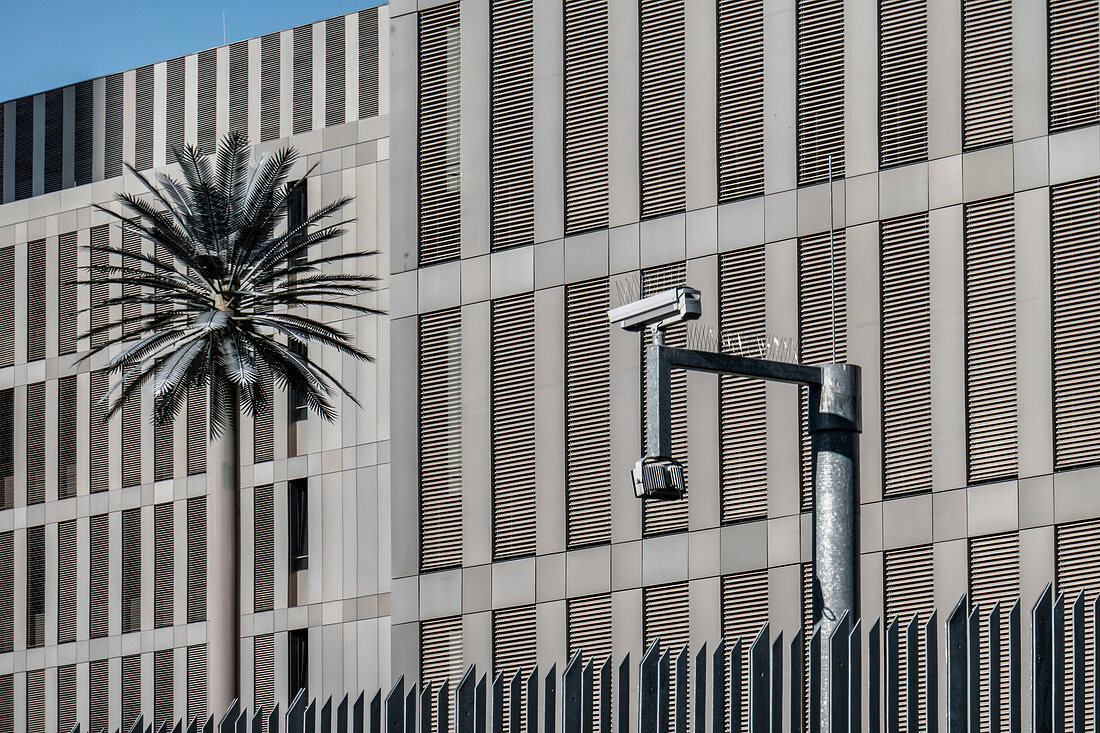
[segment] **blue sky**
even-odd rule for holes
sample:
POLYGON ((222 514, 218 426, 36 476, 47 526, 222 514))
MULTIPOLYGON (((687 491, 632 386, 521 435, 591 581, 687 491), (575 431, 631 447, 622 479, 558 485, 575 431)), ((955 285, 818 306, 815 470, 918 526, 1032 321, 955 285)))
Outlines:
POLYGON ((62 0, 5 0, 0 33, 0 100, 8 100, 215 46, 223 43, 223 10, 225 19, 225 41, 230 42, 380 4, 379 0, 317 0, 292 2, 288 0, 187 0, 179 2, 121 0, 81 2, 62 0))

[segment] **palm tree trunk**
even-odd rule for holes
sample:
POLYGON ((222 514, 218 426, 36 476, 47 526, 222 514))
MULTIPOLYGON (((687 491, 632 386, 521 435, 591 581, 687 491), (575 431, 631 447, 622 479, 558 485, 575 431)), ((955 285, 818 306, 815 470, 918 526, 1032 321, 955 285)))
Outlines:
POLYGON ((238 698, 240 657, 240 591, 239 442, 239 398, 235 390, 231 398, 233 419, 220 436, 209 440, 207 455, 207 526, 208 537, 207 560, 207 641, 209 713, 219 720, 233 700, 238 698))

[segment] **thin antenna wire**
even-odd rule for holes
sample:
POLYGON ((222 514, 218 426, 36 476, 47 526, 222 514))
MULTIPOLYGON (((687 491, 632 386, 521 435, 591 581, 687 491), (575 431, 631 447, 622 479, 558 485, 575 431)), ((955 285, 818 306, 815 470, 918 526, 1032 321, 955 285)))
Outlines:
POLYGON ((226 21, 226 14, 224 10, 222 11, 223 39, 223 45, 227 44, 226 21))
POLYGON ((829 212, 829 245, 830 267, 830 297, 832 362, 836 364, 836 313, 835 290, 835 267, 834 244, 834 219, 832 154, 828 158, 829 212))

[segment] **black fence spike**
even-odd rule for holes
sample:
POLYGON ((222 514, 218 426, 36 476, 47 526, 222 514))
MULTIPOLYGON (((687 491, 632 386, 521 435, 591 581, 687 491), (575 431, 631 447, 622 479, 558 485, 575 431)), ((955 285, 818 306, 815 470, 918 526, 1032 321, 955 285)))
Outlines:
POLYGON ((938 655, 939 651, 938 642, 938 613, 934 610, 930 615, 925 625, 925 731, 935 731, 940 729, 938 711, 938 655))
POLYGON ((810 733, 820 733, 822 724, 821 715, 822 645, 822 630, 819 622, 814 625, 809 644, 809 658, 807 662, 809 671, 807 687, 807 724, 810 733))
POLYGON ((385 700, 385 733, 404 733, 404 710, 405 694, 404 677, 403 675, 395 682, 385 700))
POLYGON ((548 671, 544 679, 544 724, 543 733, 555 733, 556 721, 556 715, 557 693, 556 688, 557 678, 556 665, 552 665, 548 671))
POLYGON ((300 689, 297 693, 288 707, 286 715, 286 729, 287 733, 304 733, 305 727, 306 694, 304 689, 300 689))
POLYGON ((579 650, 571 658, 562 676, 563 696, 563 733, 581 733, 583 726, 582 690, 583 678, 583 660, 579 650))
POLYGON ((1032 706, 1032 731, 1053 730, 1054 707, 1053 694, 1053 661, 1050 647, 1053 637, 1052 620, 1053 590, 1049 582, 1032 609, 1032 706))
POLYGON ((862 726, 862 646, 861 642, 862 632, 861 619, 856 619, 848 636, 848 713, 849 733, 860 733, 862 726))
POLYGON ((272 708, 272 710, 268 717, 268 733, 279 733, 279 721, 280 717, 279 712, 279 704, 275 703, 272 708))
POLYGON ((538 666, 534 665, 527 678, 526 683, 526 723, 528 733, 538 733, 538 712, 539 700, 538 677, 538 666))
POLYGON ((332 702, 330 696, 321 707, 320 720, 320 729, 321 733, 332 733, 332 702))
POLYGON ((770 626, 766 622, 758 633, 749 650, 749 733, 767 733, 769 729, 769 709, 770 687, 769 681, 770 653, 770 626))
POLYGON ((1009 662, 1008 699, 1009 733, 1021 733, 1023 724, 1022 717, 1022 678, 1021 673, 1022 655, 1021 604, 1018 597, 1009 612, 1008 621, 1009 640, 1008 645, 1009 662))
POLYGON ((493 679, 491 687, 491 714, 490 730, 494 733, 504 733, 504 682, 502 673, 498 671, 493 679))
POLYGON ((947 733, 964 733, 967 725, 967 647, 966 598, 964 594, 959 600, 948 618, 946 626, 946 660, 947 679, 946 690, 947 712, 947 733))
MULTIPOLYGON (((253 733, 263 733, 264 710, 262 705, 258 705, 253 715, 252 724, 251 728, 253 733)), ((161 727, 158 731, 158 733, 165 733, 163 723, 161 727)))
POLYGON ((619 664, 618 671, 618 685, 617 689, 618 705, 618 724, 617 733, 630 733, 630 656, 628 652, 619 664))
POLYGON ((1001 691, 1002 687, 1001 672, 1001 620, 1000 603, 996 602, 990 612, 986 620, 987 628, 987 640, 988 678, 987 693, 989 701, 989 733, 1001 733, 1001 691))
POLYGON ((450 680, 444 679, 435 695, 436 716, 435 721, 435 730, 438 733, 451 733, 450 712, 451 714, 450 695, 450 680))
POLYGON ((675 706, 674 715, 675 729, 674 733, 687 733, 688 679, 688 648, 685 643, 677 655, 674 668, 675 672, 675 682, 674 689, 675 693, 674 702, 675 706))
POLYGON ((868 634, 868 732, 873 733, 881 733, 881 691, 880 680, 881 658, 881 627, 880 620, 876 619, 868 634))
POLYGON ((794 733, 802 733, 804 720, 803 693, 803 674, 804 664, 803 633, 800 627, 795 633, 790 644, 790 649, 789 704, 790 730, 794 733))
POLYGON ((772 644, 771 657, 771 721, 770 730, 774 733, 781 733, 782 727, 782 680, 783 658, 783 635, 781 631, 776 634, 772 644))
POLYGON ((417 683, 412 681, 405 698, 405 710, 404 727, 405 733, 417 733, 417 683))
POLYGON ((459 684, 456 693, 456 717, 457 733, 475 733, 475 706, 476 668, 471 665, 459 684))
POLYGON ((316 701, 312 700, 306 708, 305 715, 305 733, 315 733, 316 727, 316 701))
POLYGON ((671 733, 671 720, 674 709, 673 694, 670 677, 670 653, 666 648, 658 659, 658 730, 662 733, 671 733))
POLYGON ((920 725, 920 707, 919 702, 920 690, 919 615, 915 612, 906 627, 905 639, 906 649, 906 733, 918 733, 920 725))
POLYGON ((1085 603, 1084 592, 1080 591, 1071 606, 1072 649, 1071 653, 1073 686, 1072 721, 1072 730, 1076 733, 1085 733, 1085 645, 1084 632, 1085 626, 1084 609, 1085 603))
MULTIPOLYGON (((432 717, 433 695, 433 686, 431 681, 426 682, 422 682, 420 686, 419 703, 418 702, 421 733, 432 733, 432 717)), ((338 733, 346 733, 347 698, 346 696, 341 704, 345 717, 345 724, 344 728, 340 728, 338 723, 338 733)), ((339 707, 338 709, 338 722, 339 720, 339 707)))
POLYGON ((348 729, 349 719, 349 698, 346 693, 337 707, 336 724, 336 729, 337 733, 349 733, 348 729))
POLYGON ((1065 604, 1064 593, 1058 592, 1052 610, 1052 667, 1053 729, 1057 731, 1065 731, 1065 699, 1066 695, 1065 684, 1065 620, 1064 616, 1065 604))
MULTIPOLYGON (((601 665, 598 673, 599 685, 599 733, 611 733, 612 689, 612 659, 610 653, 601 665)), ((535 733, 533 729, 530 733, 535 733)))
POLYGON ((595 713, 594 700, 594 666, 590 659, 582 666, 581 681, 581 727, 582 733, 594 733, 595 724, 594 717, 595 713))
POLYGON ((847 730, 848 726, 848 656, 849 614, 845 612, 837 623, 828 640, 829 652, 829 698, 828 702, 829 716, 829 730, 840 732, 847 730))
POLYGON ((742 678, 742 638, 738 637, 731 648, 729 666, 730 670, 729 701, 729 727, 730 733, 740 733, 744 727, 744 705, 742 697, 743 687, 741 683, 742 678))
POLYGON ((695 656, 695 674, 692 687, 693 697, 693 733, 706 733, 706 701, 707 679, 707 650, 705 641, 698 650, 695 656))
POLYGON ((486 675, 482 674, 478 681, 475 689, 474 706, 474 729, 475 733, 485 733, 487 722, 487 680, 486 675))

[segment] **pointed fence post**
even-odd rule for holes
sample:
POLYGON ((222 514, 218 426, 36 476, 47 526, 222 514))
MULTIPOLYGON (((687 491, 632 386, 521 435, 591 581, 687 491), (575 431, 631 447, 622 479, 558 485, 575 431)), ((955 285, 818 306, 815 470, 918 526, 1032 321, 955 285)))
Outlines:
POLYGON ((880 697, 881 693, 880 680, 881 659, 880 636, 880 621, 876 619, 868 635, 868 730, 872 733, 880 733, 881 729, 880 706, 880 697))
POLYGON ((707 664, 706 643, 704 642, 696 653, 695 660, 695 677, 693 684, 694 703, 693 708, 694 716, 693 733, 706 733, 706 714, 707 664))
POLYGON ((639 671, 639 718, 638 733, 658 733, 659 727, 658 723, 659 709, 658 703, 659 647, 659 640, 654 640, 641 659, 639 671))
POLYGON ((502 674, 498 671, 492 682, 491 695, 491 717, 490 730, 494 733, 504 733, 503 718, 504 692, 503 688, 504 684, 502 674))
POLYGON ((823 674, 822 663, 823 632, 821 624, 815 624, 810 640, 809 651, 808 706, 807 704, 809 733, 820 733, 822 726, 822 701, 821 697, 823 684, 822 679, 823 674))
POLYGON ((899 618, 895 615, 889 622, 886 632, 885 649, 886 659, 885 670, 886 674, 885 689, 885 709, 886 729, 887 733, 900 733, 900 673, 899 650, 899 618))
POLYGON ((725 665, 725 648, 724 639, 720 639, 714 649, 711 660, 713 681, 712 690, 711 725, 711 733, 725 733, 725 705, 727 699, 725 665))
POLYGON ((739 636, 735 641, 730 651, 730 664, 729 707, 730 733, 738 733, 744 728, 744 702, 742 698, 742 694, 744 687, 742 681, 742 640, 739 636))
POLYGON ((803 672, 804 668, 803 653, 803 633, 800 627, 795 633, 790 644, 790 676, 789 680, 790 702, 789 708, 790 726, 791 733, 802 733, 804 724, 803 689, 803 672))
POLYGON ((595 724, 594 717, 595 710, 594 705, 594 669, 593 664, 590 660, 582 666, 581 681, 581 727, 582 733, 594 733, 595 724))
POLYGON ((475 725, 474 721, 475 707, 476 667, 471 665, 460 682, 456 692, 456 717, 457 733, 475 733, 475 725))
POLYGON ((772 645, 771 664, 771 733, 781 733, 782 725, 782 678, 783 656, 783 635, 780 631, 776 636, 772 645))
POLYGON ((556 665, 552 665, 546 675, 544 683, 545 698, 544 709, 544 733, 555 733, 556 719, 556 682, 557 676, 556 665))
POLYGON ((1072 729, 1075 733, 1085 733, 1086 690, 1085 677, 1085 626, 1084 612, 1085 600, 1083 591, 1080 591, 1073 603, 1071 609, 1072 641, 1072 668, 1073 690, 1072 729))
POLYGON ((300 689, 288 707, 286 715, 286 729, 287 733, 304 733, 305 729, 305 720, 306 694, 304 689, 300 689))
POLYGON ((749 651, 749 733, 766 733, 769 729, 769 702, 770 688, 769 679, 770 645, 770 628, 766 622, 759 632, 749 651))
POLYGON ((1064 611, 1065 603, 1064 594, 1060 592, 1057 596, 1052 610, 1052 657, 1053 667, 1052 671, 1053 683, 1053 726, 1056 731, 1065 731, 1065 630, 1064 611))
POLYGON ((404 705, 405 701, 404 682, 404 677, 400 676, 392 688, 385 702, 385 733, 404 733, 404 705))
POLYGON ((674 733, 687 733, 687 710, 688 694, 687 690, 688 672, 688 651, 686 643, 677 654, 675 665, 675 713, 674 717, 675 727, 674 733))
POLYGON ((581 654, 578 650, 573 655, 563 674, 563 733, 582 733, 583 720, 582 689, 583 663, 581 654))
POLYGON ((987 618, 988 654, 988 666, 989 672, 988 687, 989 709, 989 733, 1001 733, 1001 691, 1002 687, 1001 672, 1001 636, 1000 603, 996 602, 987 618))
MULTIPOLYGON (((337 708, 336 723, 336 729, 337 733, 349 733, 348 729, 349 717, 349 699, 347 694, 345 694, 337 708)), ((423 733, 430 733, 430 731, 426 731, 423 733)))
POLYGON ((926 701, 925 716, 925 730, 934 731, 939 729, 938 706, 938 634, 937 630, 938 622, 937 612, 933 611, 925 625, 925 697, 926 701))
POLYGON ((475 733, 485 733, 486 729, 487 717, 486 699, 487 693, 487 682, 486 675, 483 674, 478 681, 475 689, 474 706, 474 727, 475 733))
POLYGON ((946 625, 946 664, 947 678, 946 691, 947 713, 947 733, 965 733, 967 722, 967 699, 966 694, 967 684, 966 597, 962 596, 949 616, 946 625))
MULTIPOLYGON (((611 733, 612 689, 612 659, 610 653, 600 667, 599 676, 599 733, 611 733)), ((534 733, 535 728, 529 728, 530 733, 534 733)))
POLYGON ((352 729, 351 733, 365 733, 365 693, 361 691, 352 708, 352 729))
POLYGON ((272 708, 272 710, 268 717, 268 733, 279 733, 279 725, 280 719, 279 704, 275 703, 272 708))
MULTIPOLYGON (((419 705, 421 725, 421 733, 432 733, 432 706, 433 690, 431 682, 422 682, 419 699, 419 705)), ((345 728, 341 729, 338 723, 338 733, 346 733, 347 696, 345 696, 340 708, 344 711, 345 728)), ((339 708, 338 710, 338 722, 339 720, 339 708)))
POLYGON ((829 733, 842 733, 848 729, 847 711, 848 691, 848 658, 849 616, 846 611, 835 625, 829 639, 829 689, 830 698, 828 702, 829 714, 829 733))
POLYGON ((450 714, 451 710, 450 701, 450 686, 449 681, 445 678, 435 696, 436 715, 435 726, 436 733, 451 733, 450 714))
POLYGON ((1009 638, 1009 666, 1008 693, 1009 728, 1010 733, 1022 733, 1022 667, 1021 606, 1020 600, 1018 597, 1009 612, 1008 624, 1009 638))
POLYGON ((670 655, 669 650, 665 648, 658 660, 658 730, 662 733, 671 733, 671 718, 674 711, 672 690, 670 682, 670 655))
POLYGON ((849 722, 848 733, 860 733, 862 726, 862 650, 861 643, 862 629, 861 620, 857 618, 848 637, 848 716, 849 722))
POLYGON ((617 733, 630 733, 630 656, 628 652, 624 657, 618 668, 618 724, 617 733))
POLYGON ((526 717, 528 733, 537 733, 538 729, 538 708, 539 702, 538 679, 538 666, 534 665, 528 676, 526 683, 527 698, 526 699, 526 717))
MULTIPOLYGON (((405 707, 404 727, 405 733, 416 733, 417 705, 417 684, 414 680, 410 685, 405 698, 405 707)), ((331 698, 326 704, 331 705, 331 698)))
POLYGON ((1039 731, 1053 730, 1054 710, 1053 690, 1054 678, 1053 660, 1051 646, 1053 638, 1052 619, 1052 586, 1048 584, 1032 609, 1032 667, 1031 671, 1032 711, 1032 730, 1039 731))

